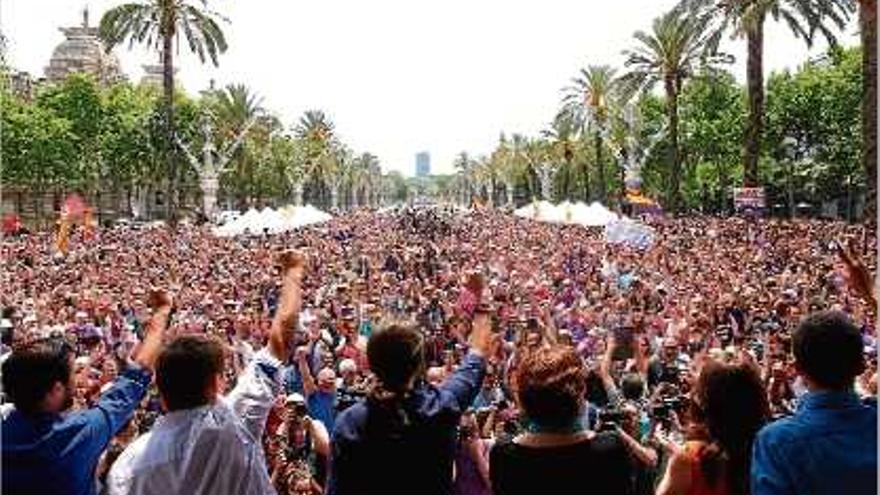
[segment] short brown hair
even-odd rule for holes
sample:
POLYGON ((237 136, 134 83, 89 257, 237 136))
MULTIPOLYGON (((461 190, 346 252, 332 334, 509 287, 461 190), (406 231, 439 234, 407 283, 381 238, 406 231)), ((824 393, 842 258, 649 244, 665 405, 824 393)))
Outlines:
POLYGON ((515 374, 517 400, 528 418, 539 425, 550 427, 568 427, 580 417, 585 400, 587 368, 574 349, 569 346, 556 345, 538 349, 528 355, 520 364, 515 374))
POLYGON ((218 374, 223 373, 224 361, 224 353, 223 346, 216 338, 203 335, 184 335, 177 338, 164 348, 157 360, 156 373, 156 380, 159 391, 167 407, 171 411, 193 408, 208 404, 210 400, 207 391, 218 374))

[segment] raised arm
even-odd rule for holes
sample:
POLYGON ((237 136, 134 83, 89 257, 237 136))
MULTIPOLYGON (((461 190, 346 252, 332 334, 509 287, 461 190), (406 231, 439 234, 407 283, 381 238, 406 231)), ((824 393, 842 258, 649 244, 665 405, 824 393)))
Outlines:
POLYGON ((304 271, 305 259, 303 255, 288 251, 281 254, 279 259, 282 271, 282 289, 281 298, 270 330, 268 346, 257 353, 239 377, 235 387, 224 399, 240 418, 254 439, 261 439, 268 415, 275 398, 281 389, 281 365, 287 358, 294 327, 301 303, 300 284, 304 271))
POLYGON ((149 388, 155 363, 162 346, 162 338, 171 313, 172 303, 171 297, 164 291, 158 290, 151 293, 148 302, 154 312, 148 324, 145 336, 134 351, 133 362, 138 366, 131 366, 124 370, 109 389, 101 395, 94 407, 85 412, 84 418, 91 426, 89 432, 95 441, 86 443, 84 448, 87 456, 97 458, 111 440, 124 426, 130 419, 149 388))
POLYGON ((294 330, 294 325, 299 314, 302 302, 301 297, 301 282, 305 271, 306 259, 302 253, 291 251, 285 251, 279 258, 282 274, 282 286, 280 300, 273 320, 271 325, 268 343, 269 349, 273 356, 283 362, 288 358, 294 330))
POLYGON ((478 309, 473 322, 473 327, 470 338, 470 349, 459 368, 448 378, 444 381, 440 388, 451 393, 462 412, 471 405, 482 384, 486 369, 486 359, 491 348, 492 338, 491 325, 488 314, 478 309))
POLYGON ((168 325, 173 305, 171 296, 163 290, 152 290, 147 303, 152 310, 152 315, 148 323, 144 338, 133 351, 133 361, 144 368, 152 371, 162 347, 163 335, 168 325))
POLYGON ((296 362, 302 379, 304 395, 307 397, 313 394, 316 390, 316 384, 310 368, 308 360, 309 356, 309 350, 304 346, 296 349, 296 362))

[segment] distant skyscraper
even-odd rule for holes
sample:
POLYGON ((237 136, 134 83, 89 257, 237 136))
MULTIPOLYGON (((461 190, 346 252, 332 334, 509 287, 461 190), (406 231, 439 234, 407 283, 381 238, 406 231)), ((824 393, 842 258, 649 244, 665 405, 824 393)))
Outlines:
POLYGON ((416 154, 416 177, 426 177, 431 174, 430 163, 430 156, 429 152, 420 152, 416 154))

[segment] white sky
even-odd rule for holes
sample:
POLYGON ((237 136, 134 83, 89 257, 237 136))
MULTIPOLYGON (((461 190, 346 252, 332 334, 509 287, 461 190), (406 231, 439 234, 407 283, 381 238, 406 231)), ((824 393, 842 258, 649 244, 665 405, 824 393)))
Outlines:
MULTIPOLYGON (((230 48, 221 58, 219 68, 202 64, 180 47, 179 79, 190 94, 207 87, 212 77, 220 85, 242 81, 264 98, 264 105, 291 127, 306 109, 322 109, 331 116, 342 139, 358 152, 369 151, 379 156, 384 169, 395 169, 413 175, 416 151, 430 150, 432 172, 450 172, 452 159, 460 151, 483 155, 492 149, 501 131, 534 135, 547 125, 558 108, 561 89, 582 65, 606 63, 621 67, 621 50, 633 45, 632 32, 650 27, 651 20, 675 4, 677 0, 619 0, 608 2, 577 0, 448 0, 441 2, 402 0, 252 0, 246 1, 210 0, 209 5, 231 21, 224 27, 230 48)), ((119 4, 120 0, 3 0, 0 4, 0 26, 9 40, 9 58, 14 67, 41 76, 55 46, 64 38, 58 27, 80 24, 82 8, 88 4, 93 26, 108 7, 119 4)), ((770 25, 765 38, 765 70, 769 71, 799 64, 823 50, 824 42, 809 52, 780 25, 770 25)), ((127 75, 136 82, 142 75, 141 63, 158 59, 142 49, 115 48, 127 75)), ((744 75, 744 41, 729 42, 727 49, 738 57, 733 71, 741 81, 744 75)), ((858 42, 855 26, 840 37, 847 46, 858 42)))

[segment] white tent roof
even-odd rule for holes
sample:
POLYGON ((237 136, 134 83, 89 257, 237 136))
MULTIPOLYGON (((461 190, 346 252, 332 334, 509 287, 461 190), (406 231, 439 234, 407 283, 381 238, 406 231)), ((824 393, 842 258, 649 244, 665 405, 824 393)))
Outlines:
POLYGON ((524 218, 540 221, 559 223, 575 224, 585 226, 603 226, 619 219, 618 215, 597 202, 588 205, 582 201, 573 203, 566 201, 557 205, 544 201, 538 201, 515 210, 514 215, 524 218))
POLYGON ((277 210, 266 208, 258 212, 252 208, 234 221, 219 227, 214 230, 216 236, 232 236, 244 234, 260 235, 265 232, 276 234, 305 226, 330 220, 332 216, 310 205, 299 207, 288 205, 277 210))

